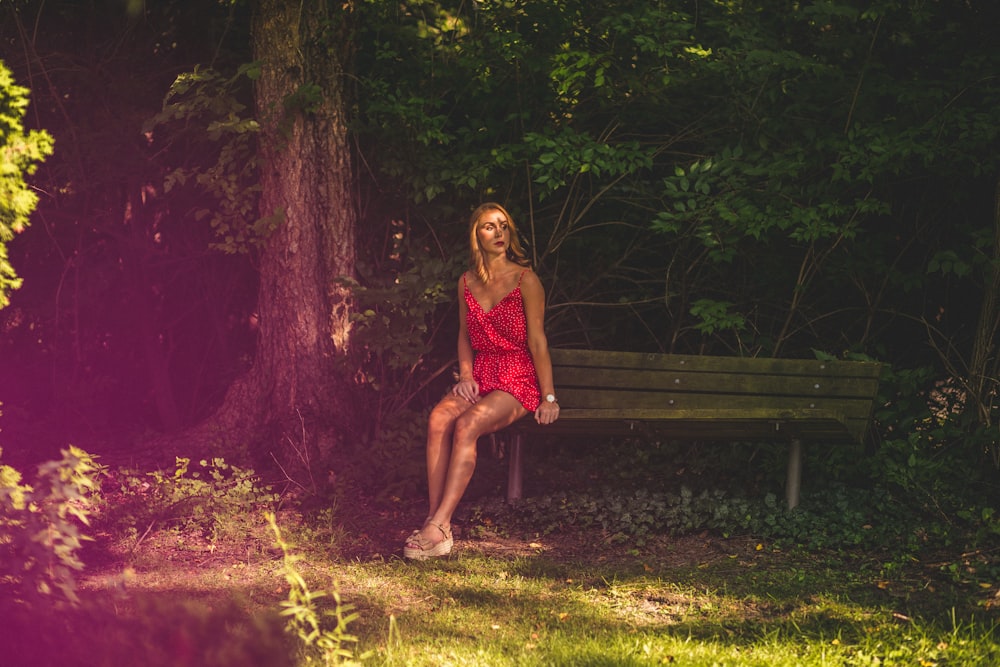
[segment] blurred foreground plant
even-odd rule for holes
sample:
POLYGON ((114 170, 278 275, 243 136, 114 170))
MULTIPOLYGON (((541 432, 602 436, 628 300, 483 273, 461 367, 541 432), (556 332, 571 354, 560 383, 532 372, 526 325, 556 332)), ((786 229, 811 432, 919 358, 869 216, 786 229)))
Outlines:
POLYGON ((78 555, 83 541, 91 539, 80 531, 80 524, 89 525, 100 491, 99 479, 105 468, 98 464, 95 457, 76 447, 71 446, 62 451, 62 459, 40 464, 34 485, 23 483, 21 473, 9 466, 0 464, 0 583, 13 589, 13 596, 7 596, 8 601, 33 603, 43 600, 77 604, 75 572, 82 570, 83 564, 78 555))
POLYGON ((283 538, 274 514, 269 512, 266 516, 277 543, 283 554, 283 572, 290 587, 287 599, 281 602, 281 615, 288 618, 286 629, 300 639, 304 655, 302 664, 309 666, 316 664, 329 665, 358 665, 366 656, 357 657, 344 645, 357 643, 358 638, 348 632, 348 625, 359 617, 351 605, 343 603, 336 586, 330 591, 312 591, 296 566, 301 557, 291 552, 290 546, 283 538), (334 609, 320 610, 317 602, 328 595, 333 599, 334 609), (332 627, 324 627, 324 617, 336 619, 332 627), (319 654, 318 661, 315 655, 317 649, 319 654))

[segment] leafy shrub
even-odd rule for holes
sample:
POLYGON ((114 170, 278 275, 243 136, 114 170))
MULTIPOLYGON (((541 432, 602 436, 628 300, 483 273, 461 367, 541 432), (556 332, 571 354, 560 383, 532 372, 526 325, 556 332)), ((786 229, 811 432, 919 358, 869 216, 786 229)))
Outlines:
POLYGON ((420 410, 403 409, 388 417, 381 423, 378 432, 374 433, 365 454, 360 480, 364 488, 377 490, 377 496, 381 501, 393 497, 411 497, 416 494, 425 477, 426 466, 424 452, 424 445, 426 437, 426 427, 429 410, 420 410))
MULTIPOLYGON (((352 287, 358 308, 353 315, 352 356, 343 359, 345 372, 352 377, 362 397, 368 429, 356 441, 354 462, 359 481, 366 488, 379 490, 382 496, 411 494, 423 478, 423 456, 416 452, 422 451, 426 426, 426 413, 421 407, 435 380, 448 371, 449 364, 429 364, 444 315, 442 305, 453 300, 455 277, 458 273, 458 259, 439 260, 421 251, 406 255, 406 267, 375 271, 361 267, 364 285, 344 278, 352 287)), ((404 232, 400 231, 393 248, 394 254, 403 256, 404 232)), ((447 350, 453 355, 453 342, 447 350)))
POLYGON ((291 551, 290 546, 284 539, 273 513, 267 513, 267 519, 277 543, 283 554, 283 564, 282 569, 289 587, 288 598, 281 603, 283 617, 287 618, 286 631, 298 638, 302 649, 304 665, 310 666, 318 663, 324 665, 356 665, 361 663, 355 660, 354 652, 345 645, 357 644, 358 638, 348 632, 348 625, 359 617, 352 606, 343 602, 336 586, 329 592, 311 590, 297 566, 302 557, 291 551), (334 600, 333 609, 321 610, 317 602, 328 596, 334 600), (327 618, 333 618, 332 627, 323 620, 327 618))
POLYGON ((772 493, 761 499, 732 498, 723 490, 705 490, 697 494, 685 487, 676 493, 645 491, 624 492, 608 489, 594 493, 563 493, 530 498, 513 508, 477 509, 475 518, 489 513, 504 516, 510 521, 546 533, 582 528, 601 528, 613 541, 643 544, 652 534, 680 535, 708 529, 726 535, 751 535, 783 545, 809 548, 845 549, 850 548, 885 549, 908 553, 917 550, 927 529, 915 514, 884 492, 839 488, 807 495, 799 507, 791 511, 772 493))
POLYGON ((173 472, 153 471, 143 475, 127 470, 116 471, 112 476, 118 485, 116 500, 108 508, 106 520, 113 529, 130 533, 136 539, 158 526, 173 526, 201 531, 212 540, 245 539, 251 522, 255 521, 255 511, 273 505, 278 499, 269 486, 261 486, 254 471, 227 464, 223 459, 202 460, 193 467, 189 458, 177 457, 173 472))
POLYGON ((983 499, 988 488, 995 489, 995 466, 989 455, 991 445, 1000 441, 1000 429, 976 425, 965 403, 965 391, 950 379, 941 377, 932 367, 893 370, 884 377, 875 416, 880 437, 875 455, 867 459, 867 473, 878 483, 910 496, 912 501, 937 512, 950 512, 952 508, 983 499))
POLYGON ((458 272, 456 260, 442 261, 419 253, 408 258, 411 266, 404 270, 391 270, 378 273, 368 270, 364 285, 346 278, 342 280, 351 286, 357 307, 353 315, 352 347, 361 355, 360 361, 363 375, 357 378, 362 385, 377 392, 384 392, 394 405, 408 404, 412 392, 423 380, 417 372, 432 348, 435 319, 440 305, 453 301, 455 278, 458 272))
POLYGON ((0 581, 10 585, 15 592, 11 598, 33 603, 46 599, 58 602, 77 603, 75 573, 84 567, 78 554, 84 540, 90 539, 80 531, 80 524, 88 526, 99 496, 99 479, 103 470, 94 457, 81 449, 72 446, 62 452, 62 459, 40 464, 33 485, 24 484, 20 473, 10 466, 0 465, 0 581))

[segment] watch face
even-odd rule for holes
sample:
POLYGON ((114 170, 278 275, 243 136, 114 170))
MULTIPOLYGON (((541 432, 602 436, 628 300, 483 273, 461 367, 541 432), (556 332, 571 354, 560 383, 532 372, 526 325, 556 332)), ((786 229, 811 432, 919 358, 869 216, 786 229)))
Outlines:
POLYGON ((556 397, 552 394, 548 394, 547 396, 546 394, 545 400, 550 403, 554 403, 556 401, 556 397))

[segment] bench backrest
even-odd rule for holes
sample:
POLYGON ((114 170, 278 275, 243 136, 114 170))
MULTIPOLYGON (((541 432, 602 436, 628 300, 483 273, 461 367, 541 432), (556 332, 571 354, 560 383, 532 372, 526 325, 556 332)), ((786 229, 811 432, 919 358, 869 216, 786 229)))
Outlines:
POLYGON ((675 412, 679 420, 696 415, 698 420, 711 420, 715 413, 721 421, 780 414, 787 416, 788 422, 824 419, 837 422, 844 436, 860 442, 867 431, 882 365, 876 362, 831 361, 679 355, 583 350, 552 349, 553 372, 560 405, 567 417, 591 415, 616 410, 624 417, 670 419, 675 412))

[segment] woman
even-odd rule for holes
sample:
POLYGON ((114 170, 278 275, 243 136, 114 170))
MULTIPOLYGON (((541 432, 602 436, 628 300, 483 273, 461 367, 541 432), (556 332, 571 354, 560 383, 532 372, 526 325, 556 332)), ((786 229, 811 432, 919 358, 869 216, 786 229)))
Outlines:
POLYGON ((404 557, 421 560, 449 554, 453 545, 451 518, 475 470, 477 438, 503 428, 532 412, 538 424, 550 424, 558 418, 559 408, 554 391, 551 362, 544 330, 544 290, 523 252, 512 217, 497 203, 483 203, 471 214, 469 227, 470 269, 458 279, 460 322, 458 340, 459 380, 433 410, 428 422, 427 457, 430 512, 422 528, 411 534, 404 547, 404 557))

